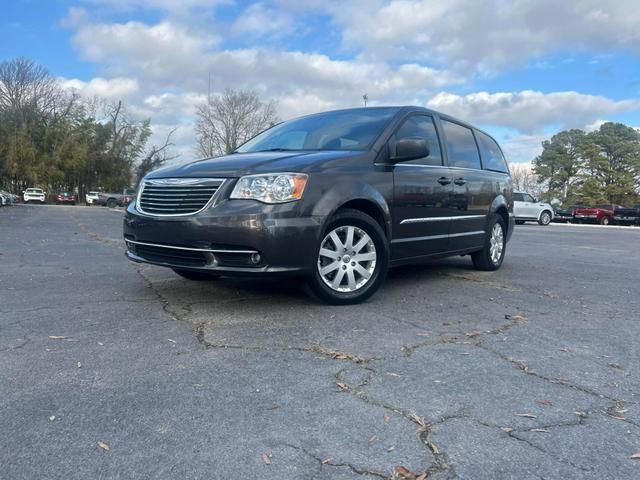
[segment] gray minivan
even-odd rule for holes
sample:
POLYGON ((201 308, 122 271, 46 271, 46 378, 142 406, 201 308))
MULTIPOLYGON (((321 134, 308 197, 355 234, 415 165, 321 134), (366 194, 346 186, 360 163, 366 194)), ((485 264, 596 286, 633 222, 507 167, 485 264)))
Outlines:
POLYGON ((312 294, 333 304, 357 303, 369 297, 381 286, 389 267, 428 259, 469 254, 476 269, 495 270, 501 266, 513 227, 512 181, 503 153, 492 136, 453 117, 420 107, 370 107, 319 113, 280 123, 263 132, 228 155, 152 171, 140 183, 136 198, 127 208, 124 224, 125 251, 129 259, 168 267, 187 279, 201 280, 234 275, 298 275, 305 278, 312 294))

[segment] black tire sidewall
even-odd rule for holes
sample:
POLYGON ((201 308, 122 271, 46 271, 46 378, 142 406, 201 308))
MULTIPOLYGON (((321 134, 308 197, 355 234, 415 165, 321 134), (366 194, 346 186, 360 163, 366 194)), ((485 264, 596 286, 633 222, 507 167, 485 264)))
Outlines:
POLYGON ((374 219, 359 211, 353 210, 343 210, 335 215, 328 223, 315 247, 311 274, 308 279, 308 285, 314 295, 324 302, 340 305, 359 303, 365 300, 375 293, 384 281, 388 269, 389 257, 389 249, 386 237, 382 229, 374 219), (321 244, 328 232, 340 226, 353 226, 361 229, 369 235, 374 243, 377 255, 375 268, 372 278, 362 287, 356 291, 348 293, 337 292, 326 285, 317 268, 317 263, 321 244))

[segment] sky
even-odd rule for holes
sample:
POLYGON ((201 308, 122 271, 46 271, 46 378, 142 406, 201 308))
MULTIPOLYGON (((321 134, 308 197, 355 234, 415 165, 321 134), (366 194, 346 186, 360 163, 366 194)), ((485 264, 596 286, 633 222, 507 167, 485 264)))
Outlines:
POLYGON ((110 101, 123 100, 131 118, 151 118, 154 134, 151 142, 162 143, 167 133, 177 127, 172 139, 182 162, 193 159, 195 105, 205 101, 209 90, 215 95, 227 88, 255 90, 263 100, 274 100, 281 119, 343 107, 362 106, 365 92, 371 105, 411 105, 426 106, 460 118, 487 130, 501 143, 511 163, 528 163, 541 152, 541 142, 560 130, 570 128, 594 129, 607 120, 640 127, 640 11, 635 0, 353 0, 268 0, 257 2, 230 0, 15 0, 4 3, 0 26, 0 61, 25 56, 47 67, 64 87, 88 98, 100 97, 110 101))

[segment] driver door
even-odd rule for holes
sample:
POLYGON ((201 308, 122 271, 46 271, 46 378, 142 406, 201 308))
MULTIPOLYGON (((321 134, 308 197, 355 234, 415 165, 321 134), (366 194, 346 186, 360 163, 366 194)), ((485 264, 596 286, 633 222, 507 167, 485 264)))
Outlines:
POLYGON ((440 253, 447 250, 451 212, 450 199, 453 189, 451 174, 448 167, 443 166, 440 142, 433 117, 425 114, 414 114, 405 119, 390 140, 390 151, 394 150, 395 141, 409 137, 425 139, 429 148, 429 156, 395 164, 393 168, 394 172, 393 238, 391 242, 393 259, 409 258, 440 253))

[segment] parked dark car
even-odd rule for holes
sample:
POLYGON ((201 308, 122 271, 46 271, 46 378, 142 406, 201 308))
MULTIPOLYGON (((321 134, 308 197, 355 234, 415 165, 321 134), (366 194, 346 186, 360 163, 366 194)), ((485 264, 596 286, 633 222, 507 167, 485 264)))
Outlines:
POLYGON ((577 223, 595 223, 603 225, 608 225, 614 222, 614 211, 618 208, 622 208, 618 205, 614 204, 599 204, 592 207, 585 207, 577 208, 574 212, 574 221, 577 223))
POLYGON ((572 223, 574 220, 574 213, 576 209, 581 208, 587 208, 584 206, 580 205, 577 205, 566 208, 561 208, 559 207, 555 209, 555 214, 552 222, 561 223, 572 223))
POLYGON ((614 220, 616 224, 623 225, 636 225, 640 226, 640 204, 636 204, 633 208, 626 208, 622 207, 614 209, 614 220))
POLYGON ((62 191, 53 195, 53 200, 56 205, 64 204, 68 204, 75 205, 77 200, 75 193, 67 191, 62 191))
POLYGON ((501 266, 513 227, 512 181, 501 149, 489 135, 461 121, 427 109, 415 107, 382 107, 325 112, 288 121, 266 130, 229 155, 157 170, 147 175, 140 184, 136 201, 128 206, 124 221, 124 236, 129 260, 170 267, 181 276, 198 281, 216 276, 285 274, 305 276, 312 294, 333 304, 359 303, 374 293, 383 282, 388 267, 434 258, 470 254, 474 266, 481 270, 496 270, 501 266))

